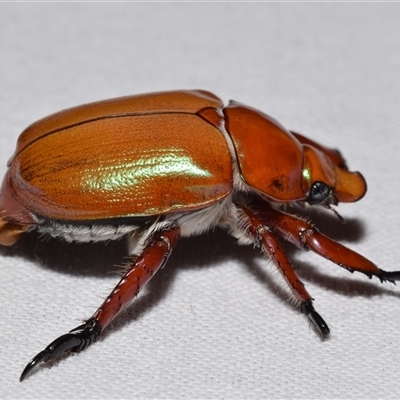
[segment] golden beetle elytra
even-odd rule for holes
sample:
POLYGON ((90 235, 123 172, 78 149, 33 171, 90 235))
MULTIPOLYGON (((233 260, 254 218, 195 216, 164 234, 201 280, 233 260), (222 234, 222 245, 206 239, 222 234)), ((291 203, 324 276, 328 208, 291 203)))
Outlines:
POLYGON ((200 234, 217 226, 227 230, 243 244, 255 244, 274 261, 300 305, 301 309, 310 319, 322 337, 328 337, 330 330, 324 319, 315 311, 311 297, 298 277, 279 240, 287 240, 302 248, 311 250, 349 270, 391 281, 400 280, 400 271, 391 272, 383 271, 366 258, 323 235, 311 224, 284 211, 282 205, 298 203, 331 208, 339 202, 352 202, 361 199, 366 191, 366 182, 360 173, 349 171, 344 160, 338 151, 327 148, 297 133, 290 132, 266 114, 236 102, 230 102, 226 108, 220 99, 209 92, 192 90, 165 92, 125 97, 85 105, 58 112, 33 124, 20 135, 1 187, 0 200, 0 245, 13 246, 24 232, 33 230, 70 241, 84 242, 113 240, 125 236, 128 243, 130 262, 123 277, 96 312, 83 324, 55 340, 28 363, 21 376, 21 381, 40 363, 53 360, 65 352, 79 352, 91 344, 120 312, 124 310, 141 289, 167 260, 180 237, 200 234))

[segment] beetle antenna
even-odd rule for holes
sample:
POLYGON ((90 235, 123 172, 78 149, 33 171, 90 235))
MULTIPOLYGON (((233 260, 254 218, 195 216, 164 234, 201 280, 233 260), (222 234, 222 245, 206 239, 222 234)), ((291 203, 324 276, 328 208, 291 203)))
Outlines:
POLYGON ((327 205, 326 204, 326 208, 327 208, 333 212, 338 218, 341 222, 342 224, 346 224, 346 221, 345 220, 331 204, 327 205))

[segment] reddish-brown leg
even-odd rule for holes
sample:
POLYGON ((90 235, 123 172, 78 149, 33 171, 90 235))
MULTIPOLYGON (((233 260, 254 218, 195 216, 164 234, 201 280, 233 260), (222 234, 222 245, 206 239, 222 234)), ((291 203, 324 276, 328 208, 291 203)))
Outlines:
POLYGON ((52 361, 64 353, 69 352, 79 352, 87 347, 96 340, 101 333, 121 311, 125 309, 140 290, 165 263, 176 245, 180 237, 180 228, 175 226, 174 227, 157 232, 152 235, 147 246, 139 257, 133 257, 128 269, 114 289, 91 318, 81 325, 64 335, 55 340, 29 362, 21 375, 20 382, 38 365, 43 362, 52 361))
POLYGON ((400 271, 396 271, 390 272, 382 270, 369 260, 363 256, 333 240, 319 232, 312 224, 281 211, 274 209, 266 202, 257 200, 251 205, 262 220, 268 223, 268 225, 276 234, 301 248, 311 250, 351 272, 357 271, 363 273, 369 277, 376 276, 382 281, 395 281, 400 280, 400 271))
POLYGON ((253 240, 264 252, 268 254, 278 267, 295 296, 300 300, 302 310, 310 319, 323 337, 327 337, 330 332, 329 327, 320 315, 315 310, 312 303, 312 298, 297 275, 291 263, 279 241, 264 222, 254 213, 244 206, 239 206, 242 210, 247 220, 246 222, 247 232, 253 240))

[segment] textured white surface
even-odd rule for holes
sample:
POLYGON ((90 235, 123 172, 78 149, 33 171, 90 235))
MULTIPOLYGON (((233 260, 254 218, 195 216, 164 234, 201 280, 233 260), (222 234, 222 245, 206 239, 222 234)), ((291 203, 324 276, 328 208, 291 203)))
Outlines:
MULTIPOLYGON (((199 238, 182 241, 168 264, 100 342, 79 355, 67 358, 50 368, 44 367, 21 384, 17 380, 26 362, 52 340, 79 324, 79 319, 89 317, 118 278, 109 272, 123 259, 123 245, 70 245, 53 241, 43 242, 31 234, 15 249, 0 249, 1 314, 0 341, 0 398, 345 398, 400 398, 399 364, 400 288, 370 280, 359 274, 351 275, 317 256, 291 249, 291 256, 315 301, 316 307, 333 329, 331 340, 322 343, 309 327, 306 318, 290 306, 286 294, 274 285, 275 271, 251 248, 239 247, 221 231, 199 238)), ((400 9, 398 4, 344 3, 337 4, 251 3, 234 4, 218 3, 123 3, 113 4, 1 3, 0 8, 0 174, 4 174, 6 161, 12 153, 19 132, 33 121, 52 112, 89 101, 143 92, 183 88, 206 88, 227 100, 233 98, 269 113, 290 129, 295 129, 330 146, 341 148, 351 168, 362 171, 370 185, 368 195, 360 202, 338 208, 349 223, 344 228, 333 219, 321 217, 323 230, 390 270, 399 269, 400 175, 400 9)))

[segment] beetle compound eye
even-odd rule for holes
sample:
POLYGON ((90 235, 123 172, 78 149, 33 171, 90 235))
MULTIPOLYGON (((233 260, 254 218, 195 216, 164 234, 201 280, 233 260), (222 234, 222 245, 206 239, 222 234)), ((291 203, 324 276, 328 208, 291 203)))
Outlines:
POLYGON ((323 182, 317 181, 313 183, 311 187, 309 197, 308 195, 307 202, 311 205, 315 205, 322 204, 330 197, 332 193, 332 189, 327 185, 323 182))

